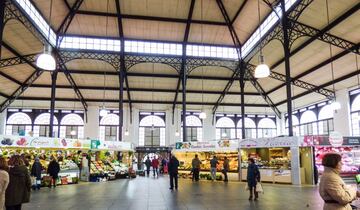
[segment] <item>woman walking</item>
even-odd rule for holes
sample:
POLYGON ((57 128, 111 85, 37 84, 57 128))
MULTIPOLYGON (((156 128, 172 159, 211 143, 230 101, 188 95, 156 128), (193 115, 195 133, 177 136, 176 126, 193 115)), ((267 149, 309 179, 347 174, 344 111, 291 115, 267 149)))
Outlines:
POLYGON ((5 159, 2 157, 0 157, 0 210, 5 210, 5 194, 7 187, 9 183, 8 166, 5 159))
POLYGON ((56 187, 56 183, 58 178, 58 174, 60 171, 60 166, 56 159, 53 156, 49 159, 51 159, 51 163, 50 161, 47 172, 51 177, 51 181, 49 185, 49 188, 51 188, 53 183, 54 188, 56 187))
POLYGON ((31 181, 28 169, 26 167, 22 159, 19 155, 15 155, 10 158, 9 163, 9 184, 6 190, 5 199, 6 210, 21 210, 22 203, 28 203, 30 199, 31 185, 31 181))
POLYGON ((253 193, 255 196, 254 200, 257 200, 258 198, 258 192, 256 192, 256 188, 257 182, 260 182, 260 173, 258 167, 255 163, 255 161, 253 158, 249 158, 249 163, 247 171, 247 178, 248 188, 250 192, 249 200, 252 200, 253 198, 253 193))
POLYGON ((353 200, 360 196, 360 193, 354 188, 346 185, 339 175, 342 167, 341 155, 334 153, 329 153, 324 156, 322 160, 322 164, 325 168, 323 175, 322 175, 319 187, 319 191, 320 195, 325 202, 323 210, 351 210, 352 208, 350 204, 353 200))

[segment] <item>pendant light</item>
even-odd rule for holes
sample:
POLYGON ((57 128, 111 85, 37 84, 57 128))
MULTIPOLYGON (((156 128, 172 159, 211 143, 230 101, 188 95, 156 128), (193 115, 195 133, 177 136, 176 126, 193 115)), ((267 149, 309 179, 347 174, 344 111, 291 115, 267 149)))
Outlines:
POLYGON ((227 137, 227 133, 225 132, 224 132, 220 135, 224 138, 227 137))
MULTIPOLYGON (((74 136, 78 133, 77 132, 72 126, 72 130, 70 131, 70 135, 73 136, 74 136)), ((75 113, 76 107, 76 102, 74 101, 73 113, 75 113)), ((76 98, 76 94, 74 92, 74 98, 76 98)))
POLYGON ((126 129, 124 135, 127 136, 129 136, 129 132, 127 128, 126 129))
POLYGON ((178 114, 178 109, 176 106, 176 117, 177 115, 176 120, 176 127, 175 136, 178 136, 176 137, 180 136, 180 133, 178 127, 178 121, 179 119, 178 118, 179 114, 178 116, 179 112, 178 114))
POLYGON ((260 11, 260 0, 258 0, 258 9, 259 29, 259 33, 260 37, 259 40, 260 44, 259 59, 259 63, 255 69, 254 77, 257 78, 265 78, 269 76, 270 74, 270 70, 267 64, 265 64, 264 59, 263 52, 262 54, 262 49, 261 36, 262 36, 261 32, 261 28, 260 11))
MULTIPOLYGON (((105 103, 105 94, 106 88, 105 90, 106 86, 106 71, 104 71, 104 81, 103 98, 103 103, 99 113, 101 117, 104 117, 108 115, 108 111, 106 110, 105 103)), ((108 17, 106 17, 106 25, 105 32, 107 38, 108 19, 108 17)), ((107 14, 108 12, 109 4, 109 0, 107 0, 107 14)))
MULTIPOLYGON (((332 110, 336 112, 337 110, 341 109, 341 105, 336 99, 335 86, 334 79, 334 75, 333 58, 332 47, 330 43, 329 44, 330 58, 331 62, 330 63, 331 68, 332 82, 333 80, 332 88, 334 93, 334 97, 333 100, 330 105, 332 109, 332 110)), ((328 0, 326 0, 327 19, 328 26, 330 22, 329 15, 329 9, 328 0)), ((330 34, 330 31, 329 32, 330 34)))
MULTIPOLYGON (((52 48, 50 44, 44 44, 44 50, 42 54, 37 58, 36 62, 36 66, 44 70, 52 71, 56 69, 56 62, 53 56, 52 55, 52 48)), ((52 12, 52 5, 53 1, 51 0, 50 2, 50 6, 49 23, 48 34, 47 38, 49 41, 50 37, 51 22, 52 12)))
MULTIPOLYGON (((201 67, 202 73, 201 86, 202 84, 202 94, 201 98, 202 106, 201 104, 202 108, 200 115, 199 113, 199 118, 202 119, 206 119, 207 116, 206 113, 203 108, 203 83, 204 79, 203 77, 204 73, 203 71, 203 67, 201 67)), ((203 41, 203 25, 201 25, 201 44, 203 41)), ((202 0, 201 1, 201 22, 203 17, 202 8, 202 0)))
POLYGON ((101 117, 103 117, 107 116, 108 112, 106 109, 105 104, 105 99, 106 83, 106 72, 104 72, 104 82, 103 97, 103 102, 102 106, 100 110, 100 113, 99 113, 101 117))

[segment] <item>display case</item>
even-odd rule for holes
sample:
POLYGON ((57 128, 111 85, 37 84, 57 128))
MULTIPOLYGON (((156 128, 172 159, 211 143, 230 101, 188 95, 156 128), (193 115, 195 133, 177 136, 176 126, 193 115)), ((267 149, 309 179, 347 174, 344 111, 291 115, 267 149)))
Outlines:
POLYGON ((315 160, 317 168, 318 168, 319 174, 323 174, 324 168, 322 165, 322 159, 325 154, 331 152, 340 154, 342 157, 342 164, 343 162, 342 170, 340 174, 342 176, 353 176, 359 173, 360 163, 360 148, 358 147, 315 147, 315 160))

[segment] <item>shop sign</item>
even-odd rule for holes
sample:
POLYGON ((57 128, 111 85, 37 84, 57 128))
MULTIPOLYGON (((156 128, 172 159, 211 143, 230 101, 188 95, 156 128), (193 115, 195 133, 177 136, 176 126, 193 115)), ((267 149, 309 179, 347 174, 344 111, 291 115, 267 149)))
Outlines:
POLYGON ((126 150, 126 151, 134 149, 132 148, 132 144, 130 142, 126 142, 110 141, 99 141, 99 145, 98 145, 97 149, 111 150, 116 151, 122 151, 126 150))
POLYGON ((100 145, 100 141, 98 140, 91 140, 91 147, 89 148, 94 149, 98 149, 100 145))
POLYGON ((330 144, 334 147, 339 147, 343 145, 343 137, 340 132, 332 131, 334 132, 331 132, 329 136, 329 140, 330 144))
POLYGON ((252 139, 248 139, 240 140, 239 144, 240 146, 240 148, 261 148, 280 147, 294 147, 299 146, 299 138, 297 137, 277 137, 273 138, 266 138, 252 139))
POLYGON ((360 146, 360 137, 342 137, 342 139, 341 139, 338 137, 332 137, 332 140, 330 141, 331 138, 328 136, 304 136, 303 139, 301 146, 330 146, 334 147, 349 146, 360 146))
POLYGON ((209 149, 214 150, 216 147, 217 142, 212 141, 210 142, 177 142, 175 146, 175 147, 177 150, 186 149, 184 150, 189 149, 200 150, 209 149))

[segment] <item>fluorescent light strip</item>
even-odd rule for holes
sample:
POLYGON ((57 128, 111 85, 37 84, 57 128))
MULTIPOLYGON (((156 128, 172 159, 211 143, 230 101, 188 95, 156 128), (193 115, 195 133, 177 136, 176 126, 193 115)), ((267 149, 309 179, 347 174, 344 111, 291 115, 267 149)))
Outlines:
POLYGON ((48 23, 46 21, 40 14, 37 10, 29 0, 16 0, 16 1, 18 4, 26 13, 32 20, 36 25, 36 26, 49 42, 54 46, 56 45, 56 36, 55 32, 51 29, 48 23), (48 36, 49 28, 50 28, 50 36, 48 40, 48 36))

